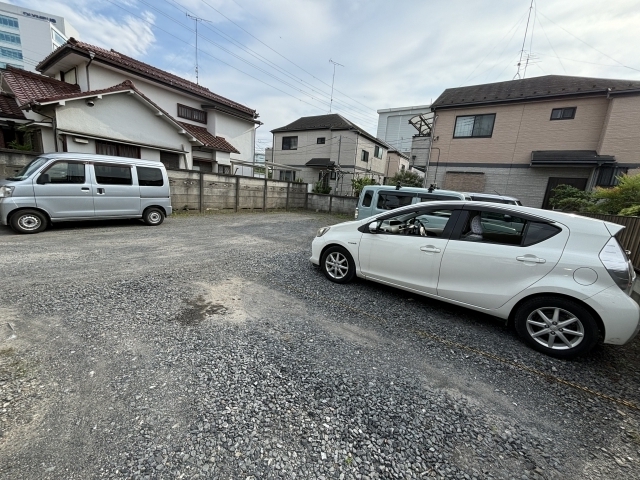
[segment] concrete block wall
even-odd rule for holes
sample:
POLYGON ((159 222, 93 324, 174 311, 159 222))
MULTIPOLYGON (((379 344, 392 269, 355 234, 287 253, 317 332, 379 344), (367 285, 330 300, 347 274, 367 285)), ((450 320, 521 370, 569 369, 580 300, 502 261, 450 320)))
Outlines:
POLYGON ((307 199, 307 209, 320 212, 335 213, 353 215, 358 202, 358 197, 348 197, 318 194, 309 193, 307 199))
POLYGON ((171 194, 171 202, 174 210, 200 210, 200 173, 193 171, 180 171, 172 170, 168 171, 171 194))
POLYGON ((32 160, 41 154, 34 152, 29 152, 18 150, 8 149, 0 149, 0 179, 2 179, 13 176, 32 160))

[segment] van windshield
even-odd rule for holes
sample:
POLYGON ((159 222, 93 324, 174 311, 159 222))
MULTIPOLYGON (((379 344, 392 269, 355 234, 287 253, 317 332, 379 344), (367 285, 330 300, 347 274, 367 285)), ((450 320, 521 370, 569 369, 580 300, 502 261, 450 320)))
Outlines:
POLYGON ((6 179, 15 181, 24 180, 30 176, 43 165, 49 160, 45 157, 39 157, 33 160, 22 169, 15 175, 6 179))

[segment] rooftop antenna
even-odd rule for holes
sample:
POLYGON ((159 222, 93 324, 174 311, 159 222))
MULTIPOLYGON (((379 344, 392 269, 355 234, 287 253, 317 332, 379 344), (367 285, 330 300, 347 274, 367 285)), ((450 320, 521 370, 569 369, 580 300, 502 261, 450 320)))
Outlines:
POLYGON ((513 79, 520 78, 520 70, 522 63, 522 59, 524 52, 525 45, 527 36, 529 23, 531 14, 533 7, 534 0, 531 0, 531 2, 526 26, 525 33, 518 63, 517 65, 518 69, 513 79))
POLYGON ((334 67, 339 66, 344 67, 344 65, 338 63, 330 59, 329 62, 333 64, 333 75, 331 93, 330 108, 329 113, 331 113, 332 107, 333 95, 335 76, 335 72, 336 68, 334 67))
POLYGON ((195 59, 196 61, 195 66, 196 84, 200 85, 199 84, 199 79, 198 56, 198 22, 206 21, 205 19, 186 13, 187 17, 194 20, 195 24, 195 31, 196 35, 195 46, 195 59))

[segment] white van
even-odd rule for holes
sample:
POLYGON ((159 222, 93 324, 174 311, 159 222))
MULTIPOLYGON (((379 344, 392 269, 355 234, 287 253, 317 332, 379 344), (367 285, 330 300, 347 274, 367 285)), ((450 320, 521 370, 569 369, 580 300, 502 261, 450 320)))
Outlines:
POLYGON ((355 219, 364 219, 397 208, 415 203, 444 200, 470 200, 469 195, 454 191, 437 189, 429 189, 414 187, 396 187, 389 185, 375 185, 373 186, 365 186, 361 192, 355 212, 355 219))
POLYGON ((166 216, 172 213, 168 176, 164 165, 158 162, 119 157, 70 153, 51 153, 36 158, 15 175, 0 181, 0 225, 9 225, 18 233, 40 233, 51 223, 66 221, 111 219, 122 218, 142 218, 147 225, 160 225, 166 216))

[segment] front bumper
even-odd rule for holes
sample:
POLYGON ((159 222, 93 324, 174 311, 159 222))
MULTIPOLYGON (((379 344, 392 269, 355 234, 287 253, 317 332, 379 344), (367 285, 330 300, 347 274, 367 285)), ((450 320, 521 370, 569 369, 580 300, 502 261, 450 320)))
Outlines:
POLYGON ((0 198, 0 225, 8 225, 8 217, 9 213, 19 207, 16 203, 13 197, 0 198))
POLYGON ((309 260, 312 264, 316 265, 320 265, 320 259, 322 250, 326 243, 323 239, 323 237, 315 237, 312 243, 312 254, 309 260))
POLYGON ((618 286, 612 286, 585 300, 584 301, 598 313, 603 322, 605 329, 605 334, 604 343, 622 345, 632 340, 638 333, 640 329, 640 308, 636 302, 629 296, 624 293, 618 286))

